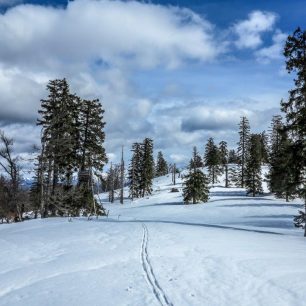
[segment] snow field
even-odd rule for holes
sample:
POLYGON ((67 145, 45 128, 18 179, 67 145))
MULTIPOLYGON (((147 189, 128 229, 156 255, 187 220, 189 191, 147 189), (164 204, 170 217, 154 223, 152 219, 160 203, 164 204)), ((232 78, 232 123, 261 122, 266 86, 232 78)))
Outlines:
MULTIPOLYGON (((306 253, 306 245, 302 231, 293 227, 292 217, 301 206, 299 201, 288 203, 268 195, 256 198, 246 198, 244 189, 216 187, 211 189, 211 197, 208 203, 196 205, 182 205, 182 193, 171 193, 171 176, 155 179, 153 196, 133 201, 126 200, 124 205, 116 204, 104 204, 110 211, 109 218, 88 220, 81 218, 69 222, 63 218, 50 218, 0 226, 0 305, 70 305, 141 306, 148 305, 207 306, 239 305, 244 306, 275 305, 280 306, 303 305, 306 298, 306 268, 303 264, 306 253)), ((181 179, 176 186, 181 190, 181 179)), ((106 199, 107 195, 101 195, 102 200, 106 199)))

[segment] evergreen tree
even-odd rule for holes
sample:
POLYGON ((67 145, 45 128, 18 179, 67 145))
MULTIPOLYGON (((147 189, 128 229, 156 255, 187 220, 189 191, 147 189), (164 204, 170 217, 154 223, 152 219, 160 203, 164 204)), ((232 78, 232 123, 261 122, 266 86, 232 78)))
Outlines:
POLYGON ((295 225, 305 229, 304 236, 306 236, 306 228, 305 224, 306 220, 306 31, 302 31, 299 27, 287 39, 284 50, 284 54, 286 58, 286 68, 289 73, 294 73, 296 77, 294 80, 295 88, 289 91, 289 96, 288 101, 281 101, 282 111, 286 112, 286 130, 289 132, 293 142, 294 154, 296 154, 296 160, 299 166, 295 174, 296 180, 296 185, 299 192, 299 196, 304 199, 305 209, 295 220, 295 225))
POLYGON ((260 134, 261 153, 262 164, 263 163, 265 164, 268 163, 269 157, 269 151, 268 140, 268 136, 265 131, 260 134))
POLYGON ((60 192, 57 192, 57 196, 55 197, 56 188, 61 188, 65 185, 67 189, 71 184, 73 170, 77 167, 77 129, 74 118, 76 105, 76 101, 69 91, 69 86, 66 79, 50 81, 47 86, 49 92, 48 99, 41 100, 41 110, 38 111, 41 116, 37 124, 42 126, 42 143, 44 147, 44 156, 39 157, 47 160, 48 184, 46 187, 48 198, 53 197, 52 203, 48 199, 48 207, 54 216, 56 213, 56 206, 58 206, 54 200, 59 198, 60 192))
POLYGON ((240 183, 240 187, 244 188, 245 182, 245 167, 247 151, 248 144, 250 136, 250 126, 247 117, 243 116, 239 124, 239 136, 240 136, 238 144, 238 152, 237 150, 239 160, 240 168, 240 179, 239 177, 240 183))
POLYGON ((268 183, 270 191, 274 193, 278 198, 285 198, 287 202, 292 199, 297 195, 297 187, 295 183, 295 173, 297 172, 298 164, 296 163, 296 159, 293 148, 293 143, 288 137, 286 131, 279 131, 279 135, 280 136, 276 137, 277 143, 277 147, 275 142, 270 155, 270 163, 268 176, 268 183))
POLYGON ((128 172, 129 185, 130 185, 129 189, 130 189, 129 195, 132 199, 141 197, 141 187, 142 169, 143 153, 142 148, 140 143, 134 143, 132 146, 132 151, 133 153, 128 172))
POLYGON ((103 121, 103 117, 104 111, 98 99, 93 100, 83 100, 81 105, 80 112, 80 138, 81 156, 81 160, 80 169, 83 170, 93 167, 93 168, 101 170, 107 161, 105 150, 103 146, 105 139, 105 135, 104 130, 105 122, 103 121))
POLYGON ((230 149, 232 150, 229 150, 228 157, 228 163, 231 164, 237 164, 239 163, 239 159, 234 149, 230 149))
POLYGON ((195 163, 190 166, 193 168, 202 168, 204 166, 203 163, 202 159, 199 153, 198 152, 197 148, 195 145, 193 149, 193 154, 192 163, 195 163))
POLYGON ((214 143, 214 142, 213 138, 209 138, 205 148, 205 153, 204 157, 205 165, 208 169, 208 175, 210 182, 210 183, 214 184, 218 182, 218 177, 221 173, 220 161, 220 157, 218 148, 214 143))
POLYGON ((162 152, 160 151, 159 150, 157 157, 156 167, 155 172, 155 176, 157 177, 166 175, 168 172, 168 165, 166 161, 163 156, 162 152))
POLYGON ((225 141, 221 141, 219 144, 219 157, 221 168, 223 173, 225 173, 225 186, 226 188, 229 187, 229 183, 228 158, 228 153, 227 144, 225 141))
POLYGON ((190 163, 189 168, 189 173, 185 178, 184 186, 183 191, 183 195, 184 203, 188 204, 190 203, 195 204, 201 202, 207 202, 209 198, 209 193, 208 180, 204 173, 199 169, 195 167, 196 163, 195 161, 197 157, 196 153, 198 152, 194 151, 193 157, 190 163))
POLYGON ((231 165, 229 168, 229 182, 228 182, 230 186, 239 187, 241 186, 241 170, 238 165, 231 165))
POLYGON ((154 176, 154 167, 153 146, 153 140, 149 138, 145 138, 142 144, 142 156, 143 158, 142 163, 141 180, 140 184, 142 192, 142 198, 143 196, 151 194, 152 190, 152 183, 154 176))
POLYGON ((50 210, 53 215, 69 211, 75 215, 80 208, 86 209, 87 201, 89 193, 93 197, 92 183, 93 179, 92 174, 93 168, 101 170, 107 160, 103 146, 105 135, 103 131, 104 126, 103 117, 104 110, 98 100, 91 101, 87 100, 82 101, 79 97, 70 93, 68 82, 64 79, 60 80, 53 80, 48 83, 47 89, 49 93, 47 99, 41 99, 40 120, 39 118, 38 123, 42 128, 41 140, 42 146, 39 158, 40 172, 40 182, 41 193, 40 197, 41 205, 41 212, 42 216, 46 216, 50 210), (78 188, 73 187, 73 173, 79 172, 79 181, 78 188), (71 195, 73 200, 68 200, 71 195), (76 202, 76 198, 81 199, 76 202), (68 209, 69 202, 71 207, 68 209))
POLYGON ((245 184, 248 194, 252 194, 253 198, 257 194, 263 193, 262 187, 261 168, 262 163, 261 150, 261 134, 251 134, 248 144, 246 157, 245 164, 245 184))
POLYGON ((279 115, 278 115, 273 116, 273 117, 270 125, 268 143, 269 143, 269 162, 278 151, 279 149, 279 147, 281 136, 281 131, 283 130, 284 126, 282 121, 282 117, 279 115))

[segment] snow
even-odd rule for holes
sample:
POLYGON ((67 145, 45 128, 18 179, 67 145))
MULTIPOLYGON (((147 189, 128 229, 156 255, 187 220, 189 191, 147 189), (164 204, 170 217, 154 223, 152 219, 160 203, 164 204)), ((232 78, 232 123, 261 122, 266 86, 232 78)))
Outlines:
MULTIPOLYGON (((302 206, 300 201, 287 203, 270 195, 253 198, 246 197, 244 189, 216 186, 211 189, 211 197, 208 203, 196 205, 182 205, 182 193, 171 193, 171 175, 154 180, 154 191, 152 196, 134 201, 126 200, 124 205, 107 203, 103 205, 110 211, 109 216, 91 220, 80 218, 68 222, 66 218, 53 218, 27 221, 19 224, 4 224, 0 226, 0 305, 28 306, 55 305, 129 305, 133 306, 156 305, 177 305, 181 306, 200 305, 218 306, 227 305, 285 305, 303 305, 306 298, 306 268, 305 264, 306 246, 302 231, 294 228, 292 218, 302 206)), ((181 180, 177 178, 177 186, 181 191, 181 180)), ((104 203, 108 195, 101 194, 104 203)))

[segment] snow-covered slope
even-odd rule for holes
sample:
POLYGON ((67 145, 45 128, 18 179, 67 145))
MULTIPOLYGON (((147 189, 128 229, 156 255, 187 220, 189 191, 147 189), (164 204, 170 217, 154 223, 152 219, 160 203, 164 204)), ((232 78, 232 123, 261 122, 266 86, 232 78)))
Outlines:
MULTIPOLYGON (((135 306, 154 305, 201 306, 244 305, 304 305, 306 298, 306 268, 304 264, 306 253, 306 243, 301 231, 293 228, 292 217, 302 205, 297 201, 289 204, 269 196, 254 198, 246 197, 244 189, 216 187, 212 188, 210 202, 199 205, 183 205, 181 193, 169 193, 172 187, 170 177, 155 179, 153 196, 133 201, 126 200, 124 206, 117 203, 103 205, 110 211, 109 217, 96 220, 76 219, 70 222, 63 218, 29 221, 19 224, 0 225, 0 305, 103 305, 107 306, 128 305, 135 306)), ((106 201, 106 195, 101 195, 102 200, 106 201)), ((181 190, 181 181, 177 185, 181 190)))

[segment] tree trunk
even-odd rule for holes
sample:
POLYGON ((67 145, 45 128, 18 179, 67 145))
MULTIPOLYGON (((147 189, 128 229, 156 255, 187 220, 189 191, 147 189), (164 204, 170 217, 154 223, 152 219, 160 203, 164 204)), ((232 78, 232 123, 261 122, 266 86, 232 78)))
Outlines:
MULTIPOLYGON (((304 199, 304 212, 306 215, 306 196, 304 199)), ((306 237, 306 223, 304 226, 304 237, 306 237)))
POLYGON ((228 166, 226 163, 225 168, 225 187, 228 188, 228 166))

